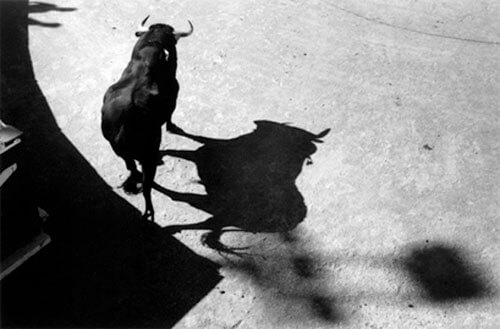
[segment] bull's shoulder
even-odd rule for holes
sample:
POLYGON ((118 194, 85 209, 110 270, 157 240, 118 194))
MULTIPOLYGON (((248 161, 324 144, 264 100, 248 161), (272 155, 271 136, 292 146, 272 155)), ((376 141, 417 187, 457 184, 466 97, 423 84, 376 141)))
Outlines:
POLYGON ((165 63, 166 65, 165 58, 165 54, 162 48, 153 44, 154 45, 147 45, 134 51, 132 57, 131 61, 135 62, 148 72, 152 70, 156 71, 161 68, 165 63))
POLYGON ((152 56, 156 56, 161 53, 163 52, 161 44, 158 42, 147 42, 149 43, 145 43, 137 44, 134 48, 132 54, 132 60, 143 60, 148 58, 152 56))
POLYGON ((143 70, 138 63, 131 61, 126 67, 118 81, 117 81, 110 86, 106 92, 105 99, 107 98, 116 96, 118 94, 131 93, 135 86, 139 77, 142 75, 143 70))
POLYGON ((115 93, 111 92, 105 94, 102 108, 102 112, 117 112, 124 113, 130 110, 133 106, 132 96, 130 92, 126 93, 120 92, 122 93, 115 93))

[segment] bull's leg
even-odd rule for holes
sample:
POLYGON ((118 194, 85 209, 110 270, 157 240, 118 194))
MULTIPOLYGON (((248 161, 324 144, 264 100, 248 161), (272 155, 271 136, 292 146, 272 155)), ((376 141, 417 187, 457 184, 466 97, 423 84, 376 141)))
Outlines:
POLYGON ((126 179, 122 185, 124 189, 125 192, 131 194, 137 194, 141 191, 142 187, 142 176, 140 172, 138 171, 134 160, 130 158, 126 159, 125 160, 126 166, 129 171, 130 171, 130 176, 126 179))
MULTIPOLYGON (((184 131, 172 122, 173 111, 174 113, 173 109, 166 117, 165 120, 166 124, 166 128, 167 132, 178 133, 180 133, 184 131)), ((174 107, 175 109, 175 105, 174 103, 174 107)))
POLYGON ((142 218, 149 219, 154 222, 154 210, 151 198, 151 191, 156 171, 156 163, 151 161, 143 164, 142 166, 143 172, 143 194, 145 201, 145 211, 142 218))

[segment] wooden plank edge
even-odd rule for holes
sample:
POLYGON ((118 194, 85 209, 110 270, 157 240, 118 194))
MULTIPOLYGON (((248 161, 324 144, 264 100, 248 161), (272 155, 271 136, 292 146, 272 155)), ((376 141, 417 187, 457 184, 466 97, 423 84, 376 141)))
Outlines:
POLYGON ((43 232, 41 232, 29 243, 25 246, 19 249, 10 256, 3 260, 1 265, 0 280, 1 280, 38 252, 44 247, 52 241, 49 235, 43 232))

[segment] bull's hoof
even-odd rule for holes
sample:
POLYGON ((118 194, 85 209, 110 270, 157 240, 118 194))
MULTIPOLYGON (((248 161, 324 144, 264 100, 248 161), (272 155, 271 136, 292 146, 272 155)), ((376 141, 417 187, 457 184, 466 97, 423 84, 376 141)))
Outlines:
POLYGON ((146 210, 143 215, 142 218, 146 220, 152 220, 150 221, 154 222, 154 212, 150 210, 146 210))
POLYGON ((131 175, 125 181, 122 186, 126 194, 139 194, 142 190, 142 180, 143 179, 139 180, 135 177, 131 175))

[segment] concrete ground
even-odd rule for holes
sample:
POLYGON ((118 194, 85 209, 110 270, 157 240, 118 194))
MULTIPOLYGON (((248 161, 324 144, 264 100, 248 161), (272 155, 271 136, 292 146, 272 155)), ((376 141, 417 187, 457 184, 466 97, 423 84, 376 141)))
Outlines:
MULTIPOLYGON (((499 218, 500 214, 500 111, 500 7, 496 1, 406 1, 372 0, 361 3, 353 1, 181 1, 116 1, 50 0, 50 4, 30 3, 29 45, 35 76, 61 131, 121 198, 143 211, 143 197, 127 195, 118 187, 127 175, 123 164, 100 134, 100 109, 104 92, 119 77, 130 56, 136 25, 150 13, 150 23, 164 22, 180 30, 188 28, 187 19, 193 21, 194 35, 178 41, 178 77, 181 87, 174 122, 193 135, 226 140, 253 134, 256 119, 282 123, 316 134, 331 129, 311 156, 312 164, 304 165, 295 182, 308 213, 288 237, 278 233, 228 232, 221 237, 225 245, 248 248, 239 256, 217 252, 200 243, 205 230, 185 230, 173 236, 198 254, 221 265, 222 281, 178 322, 174 328, 495 328, 500 324, 498 289, 500 278, 499 218)), ((203 221, 214 215, 164 194, 180 193, 205 194, 195 162, 166 155, 155 179, 167 192, 153 191, 157 222, 162 227, 203 221)), ((163 133, 163 150, 197 150, 202 144, 185 137, 163 133)), ((255 144, 273 143, 273 135, 255 140, 255 144)), ((253 147, 238 150, 252 156, 253 147)), ((287 151, 276 147, 273 152, 280 154, 287 151)), ((248 197, 239 191, 236 200, 248 197)))

